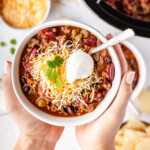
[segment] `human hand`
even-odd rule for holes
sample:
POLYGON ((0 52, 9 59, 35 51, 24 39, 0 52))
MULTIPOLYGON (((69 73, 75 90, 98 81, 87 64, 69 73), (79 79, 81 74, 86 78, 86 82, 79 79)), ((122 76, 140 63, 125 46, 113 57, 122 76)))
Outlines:
POLYGON ((15 150, 20 150, 20 149, 24 150, 29 149, 41 150, 54 149, 55 146, 63 131, 64 127, 60 127, 51 125, 43 122, 37 119, 27 112, 22 106, 18 100, 15 94, 13 89, 11 75, 12 63, 10 62, 5 62, 4 71, 5 73, 2 82, 4 92, 7 108, 9 112, 12 116, 17 124, 20 130, 20 136, 15 148, 15 150))
MULTIPOLYGON (((118 46, 118 44, 114 46, 114 48, 119 59, 121 66, 122 75, 122 79, 119 90, 115 98, 112 103, 109 107, 100 117, 93 121, 87 124, 81 126, 77 126, 76 129, 76 137, 78 142, 83 150, 114 150, 115 148, 115 138, 116 134, 122 123, 126 110, 132 91, 132 84, 134 77, 135 73, 130 71, 131 72, 127 72, 127 63, 125 59, 124 55, 119 44, 118 46)), ((107 39, 111 39, 113 37, 109 34, 108 33, 107 38, 107 39)))

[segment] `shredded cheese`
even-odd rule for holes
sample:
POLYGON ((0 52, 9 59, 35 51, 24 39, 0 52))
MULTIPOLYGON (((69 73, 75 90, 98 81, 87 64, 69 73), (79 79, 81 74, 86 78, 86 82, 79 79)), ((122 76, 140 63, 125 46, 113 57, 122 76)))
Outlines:
POLYGON ((17 28, 27 28, 35 25, 42 21, 46 13, 47 9, 47 0, 2 0, 1 5, 1 14, 4 20, 10 25, 17 28))
MULTIPOLYGON (((61 106, 64 104, 71 103, 77 100, 78 100, 84 104, 86 107, 87 105, 84 101, 82 93, 83 90, 85 90, 85 94, 88 95, 88 92, 84 89, 90 89, 90 85, 96 82, 97 80, 96 75, 95 77, 96 69, 95 67, 94 70, 91 76, 87 78, 77 80, 72 83, 71 84, 67 82, 66 73, 66 66, 67 58, 75 51, 78 46, 76 44, 75 49, 69 48, 71 47, 66 44, 68 41, 64 44, 51 41, 47 46, 48 47, 45 52, 38 52, 37 57, 32 58, 30 61, 31 65, 32 65, 31 70, 30 72, 34 79, 39 81, 42 88, 42 90, 45 94, 47 98, 51 99, 53 104, 57 103, 59 105, 57 109, 61 109, 61 106), (47 61, 50 60, 54 60, 55 56, 59 56, 63 58, 64 60, 63 64, 58 69, 59 77, 62 83, 62 87, 60 88, 56 87, 54 83, 53 82, 48 80, 44 73, 44 71, 47 67, 47 61)), ((94 96, 91 96, 91 100, 92 98, 94 96)))

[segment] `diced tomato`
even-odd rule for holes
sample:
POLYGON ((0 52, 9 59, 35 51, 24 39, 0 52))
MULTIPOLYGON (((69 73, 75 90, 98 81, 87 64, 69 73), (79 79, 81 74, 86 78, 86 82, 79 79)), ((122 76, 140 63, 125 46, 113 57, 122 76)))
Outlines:
POLYGON ((115 71, 114 64, 110 64, 108 69, 108 73, 109 79, 111 82, 114 78, 115 71))

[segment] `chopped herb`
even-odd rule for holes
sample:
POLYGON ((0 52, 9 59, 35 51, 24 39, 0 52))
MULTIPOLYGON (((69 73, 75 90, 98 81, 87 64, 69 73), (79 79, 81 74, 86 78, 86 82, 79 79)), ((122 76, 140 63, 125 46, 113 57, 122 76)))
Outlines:
POLYGON ((62 84, 59 77, 58 77, 55 82, 55 85, 59 88, 63 87, 62 86, 62 84))
POLYGON ((48 69, 47 67, 44 71, 45 75, 46 76, 48 80, 53 81, 55 85, 59 88, 63 87, 62 86, 62 84, 59 77, 58 71, 56 67, 60 67, 60 66, 64 61, 60 56, 56 56, 54 60, 52 61, 47 61, 48 69))
POLYGON ((6 43, 4 42, 0 42, 0 46, 3 46, 1 47, 6 46, 6 43))
POLYGON ((60 67, 61 64, 63 64, 64 60, 64 59, 59 56, 56 56, 54 60, 53 61, 49 61, 48 59, 47 64, 50 68, 52 68, 60 67))
POLYGON ((9 42, 13 45, 16 45, 17 41, 16 43, 16 39, 13 39, 9 42))
POLYGON ((11 54, 14 54, 15 52, 15 48, 12 47, 10 50, 11 54))

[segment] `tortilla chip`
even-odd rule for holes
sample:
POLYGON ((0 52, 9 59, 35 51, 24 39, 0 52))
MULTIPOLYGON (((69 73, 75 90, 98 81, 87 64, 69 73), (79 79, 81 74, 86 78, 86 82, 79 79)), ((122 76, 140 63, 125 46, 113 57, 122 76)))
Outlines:
POLYGON ((121 146, 123 145, 124 138, 122 137, 124 136, 116 135, 115 140, 115 144, 121 146))
POLYGON ((123 150, 121 146, 115 146, 115 150, 123 150))
POLYGON ((136 145, 135 150, 150 150, 150 138, 143 138, 143 140, 141 140, 141 142, 136 145))
POLYGON ((148 135, 150 136, 150 126, 148 126, 145 130, 148 135))
POLYGON ((124 130, 120 129, 117 134, 117 135, 122 136, 124 136, 124 130))
POLYGON ((133 150, 134 148, 134 141, 139 138, 145 136, 145 133, 140 131, 136 131, 128 129, 126 129, 124 133, 124 139, 123 146, 123 150, 133 150))
POLYGON ((147 127, 144 123, 139 120, 135 118, 131 119, 124 127, 124 129, 131 129, 141 131, 145 131, 146 127, 147 127))
POLYGON ((150 114, 150 91, 143 90, 138 97, 139 103, 139 107, 141 111, 147 114, 150 114))

